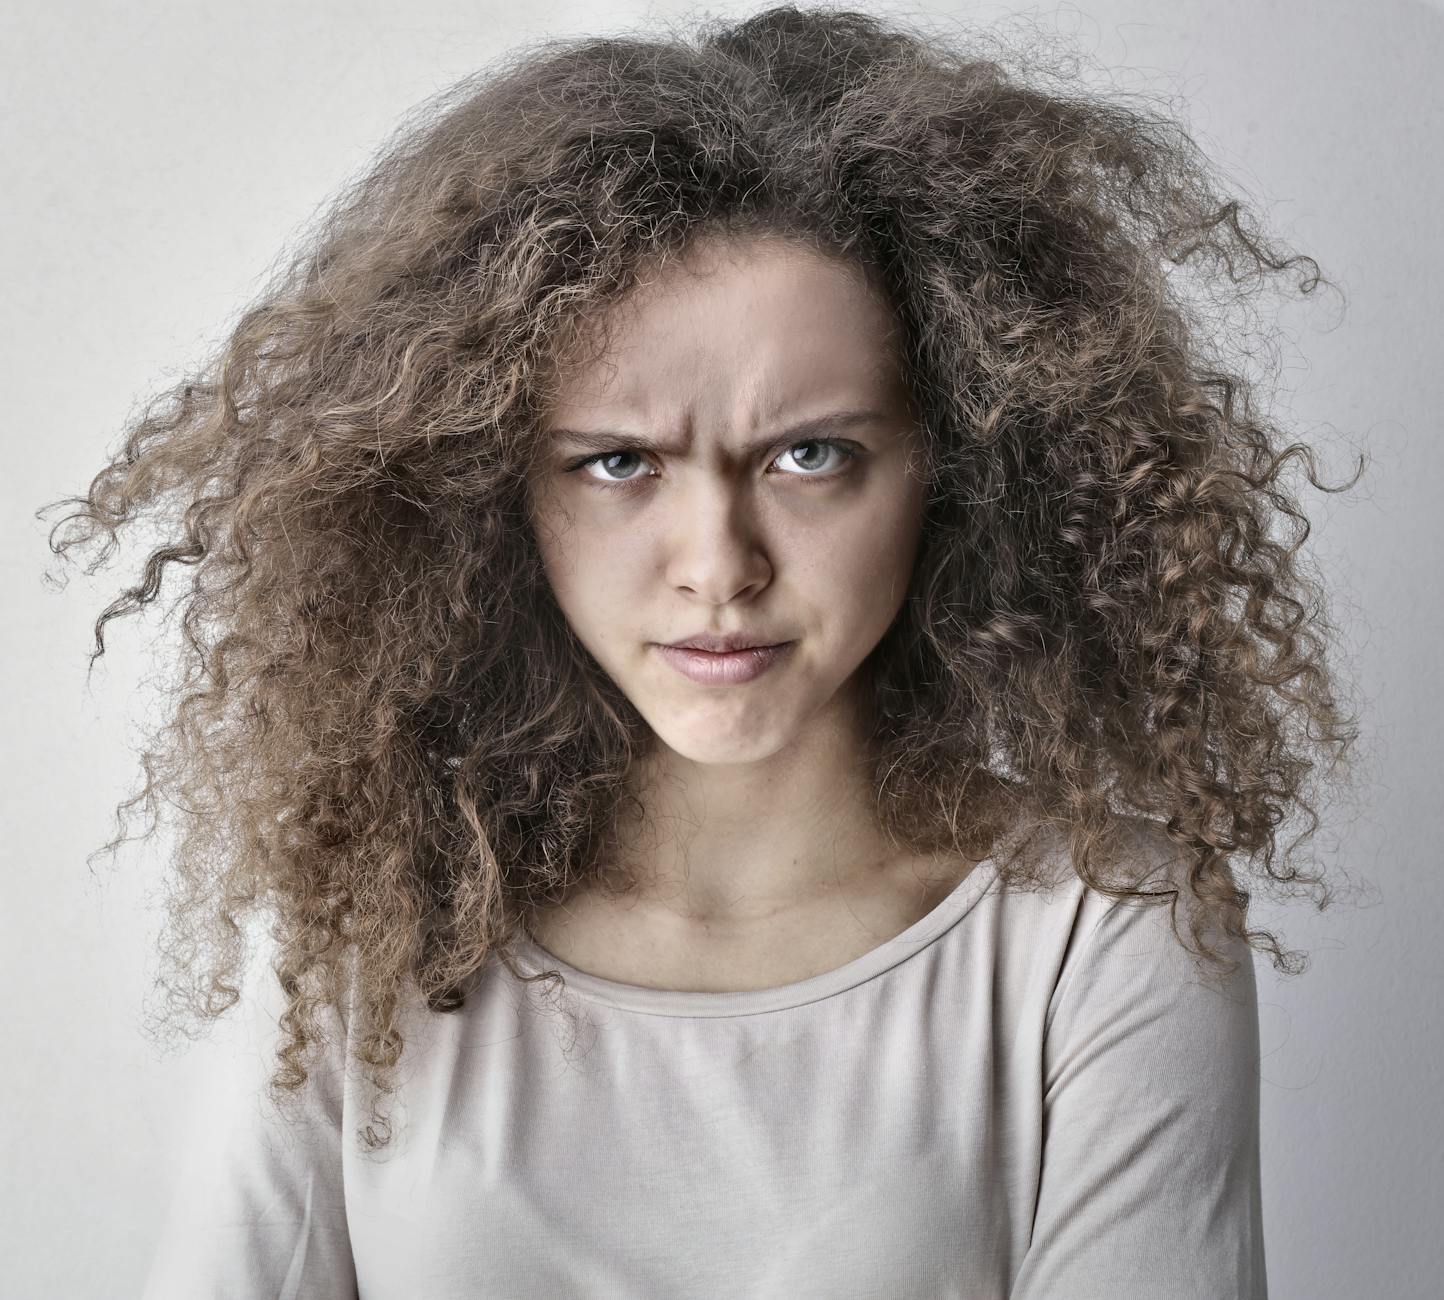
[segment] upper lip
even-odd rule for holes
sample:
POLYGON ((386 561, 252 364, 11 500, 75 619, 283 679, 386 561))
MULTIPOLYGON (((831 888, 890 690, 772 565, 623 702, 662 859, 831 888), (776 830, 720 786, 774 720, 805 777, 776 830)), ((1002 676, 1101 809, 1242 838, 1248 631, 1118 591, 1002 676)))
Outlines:
POLYGON ((751 648, 766 647, 782 643, 758 635, 738 632, 723 635, 707 633, 698 634, 667 644, 676 648, 689 648, 718 653, 722 653, 751 648))

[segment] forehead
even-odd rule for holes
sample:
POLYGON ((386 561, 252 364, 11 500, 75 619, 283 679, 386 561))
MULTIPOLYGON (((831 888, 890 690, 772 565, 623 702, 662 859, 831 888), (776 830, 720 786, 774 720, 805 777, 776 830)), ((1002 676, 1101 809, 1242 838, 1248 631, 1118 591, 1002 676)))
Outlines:
POLYGON ((894 403, 902 399, 896 318, 861 268, 821 254, 801 244, 773 239, 710 242, 692 249, 680 260, 644 272, 635 291, 597 316, 582 332, 588 346, 560 364, 554 415, 559 422, 587 412, 677 425, 695 418, 725 426, 763 422, 821 402, 894 403))

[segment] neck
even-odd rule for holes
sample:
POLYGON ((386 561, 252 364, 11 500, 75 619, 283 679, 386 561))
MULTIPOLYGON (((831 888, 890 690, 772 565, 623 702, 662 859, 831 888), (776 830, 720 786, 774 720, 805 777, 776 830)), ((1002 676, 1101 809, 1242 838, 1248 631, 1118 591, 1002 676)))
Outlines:
POLYGON ((804 906, 888 870, 899 858, 899 848, 886 837, 877 821, 873 772, 862 737, 861 721, 842 710, 838 723, 818 725, 788 748, 759 761, 743 764, 696 764, 660 743, 639 763, 631 785, 642 814, 635 826, 616 828, 608 859, 622 865, 614 870, 627 882, 629 895, 689 920, 716 924, 745 923, 804 906))

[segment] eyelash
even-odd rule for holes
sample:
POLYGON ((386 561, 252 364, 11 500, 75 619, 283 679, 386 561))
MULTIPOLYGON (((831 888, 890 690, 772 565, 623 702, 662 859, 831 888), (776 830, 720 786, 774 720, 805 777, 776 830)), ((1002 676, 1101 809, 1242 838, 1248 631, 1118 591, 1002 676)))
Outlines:
MULTIPOLYGON (((831 447, 843 456, 844 466, 827 474, 792 474, 787 476, 804 480, 829 482, 840 477, 848 472, 848 463, 858 460, 860 450, 836 439, 822 438, 802 440, 784 447, 779 455, 804 446, 824 446, 831 447)), ((565 473, 577 472, 593 462, 621 455, 633 455, 640 456, 645 454, 625 446, 611 450, 595 453, 580 459, 567 466, 565 473)), ((649 476, 644 475, 633 479, 609 481, 582 475, 586 481, 605 490, 628 490, 647 480, 649 476)))

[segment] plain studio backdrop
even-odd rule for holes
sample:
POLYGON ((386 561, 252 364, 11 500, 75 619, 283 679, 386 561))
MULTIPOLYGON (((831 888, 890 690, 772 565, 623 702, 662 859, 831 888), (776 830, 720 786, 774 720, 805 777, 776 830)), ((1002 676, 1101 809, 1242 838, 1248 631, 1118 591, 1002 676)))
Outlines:
MULTIPOLYGON (((135 541, 100 576, 49 589, 42 502, 83 488, 140 400, 168 384, 221 335, 297 228, 366 162, 406 111, 521 40, 640 27, 649 19, 751 13, 764 4, 670 5, 262 0, 229 6, 143 0, 125 7, 68 1, 8 8, 0 19, 5 199, 3 327, 6 411, 4 663, 9 723, 4 754, 6 1047, 2 1290, 5 1297, 123 1297, 137 1292, 164 1209, 179 1141, 176 1118, 237 1036, 229 1017, 206 1039, 167 1054, 143 1034, 166 845, 159 837, 86 862, 114 831, 114 805, 138 787, 137 744, 156 720, 155 664, 179 630, 156 617, 116 621, 89 687, 84 676, 94 617, 134 574, 135 541)), ((1100 63, 1116 88, 1167 96, 1223 173, 1289 247, 1311 254, 1342 291, 1295 299, 1280 312, 1276 414, 1319 450, 1322 478, 1342 482, 1362 449, 1371 462, 1357 489, 1335 497, 1300 487, 1344 642, 1338 665, 1359 684, 1367 776, 1349 806, 1326 806, 1312 849, 1340 892, 1330 910, 1258 897, 1257 919, 1311 959, 1303 977, 1282 978, 1259 956, 1263 1186, 1270 1293, 1276 1300, 1438 1296, 1444 1271, 1444 1138, 1436 1085, 1444 1058, 1440 780, 1441 482, 1444 118, 1444 11, 1422 3, 1095 0, 1085 6, 855 5, 923 23, 1028 21, 1100 63)))

